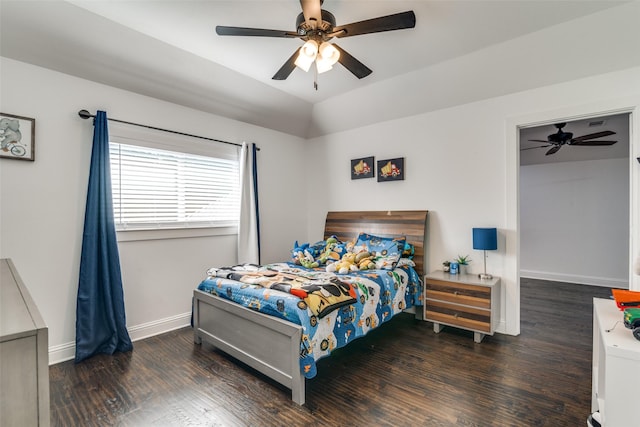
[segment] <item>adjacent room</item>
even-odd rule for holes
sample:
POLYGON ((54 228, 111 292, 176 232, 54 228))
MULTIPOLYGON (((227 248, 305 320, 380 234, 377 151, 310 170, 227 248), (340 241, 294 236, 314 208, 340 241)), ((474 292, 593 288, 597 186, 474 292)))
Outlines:
POLYGON ((631 234, 629 218, 630 197, 629 188, 629 114, 595 117, 569 122, 559 129, 563 122, 522 129, 520 133, 520 195, 521 277, 622 288, 628 288, 629 238, 631 234), (558 135, 566 137, 571 130, 570 144, 560 147, 548 141, 558 135))
POLYGON ((624 323, 621 301, 640 289, 640 0, 364 1, 339 0, 219 1, 0 0, 0 258, 2 262, 1 354, 2 390, 0 424, 15 425, 463 425, 484 426, 581 425, 630 426, 629 384, 619 372, 639 372, 640 343, 624 323), (619 333, 625 358, 612 360, 607 350, 619 333))

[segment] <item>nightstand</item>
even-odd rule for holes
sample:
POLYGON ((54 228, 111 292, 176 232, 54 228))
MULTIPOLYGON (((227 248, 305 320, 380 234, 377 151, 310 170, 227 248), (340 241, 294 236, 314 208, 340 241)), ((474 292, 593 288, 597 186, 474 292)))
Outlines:
POLYGON ((425 293, 424 291, 423 319, 434 323, 434 332, 439 333, 445 325, 473 331, 475 342, 480 343, 485 335, 493 335, 500 318, 500 279, 496 277, 489 279, 480 279, 476 274, 454 275, 441 271, 435 271, 426 275, 424 279, 425 293))

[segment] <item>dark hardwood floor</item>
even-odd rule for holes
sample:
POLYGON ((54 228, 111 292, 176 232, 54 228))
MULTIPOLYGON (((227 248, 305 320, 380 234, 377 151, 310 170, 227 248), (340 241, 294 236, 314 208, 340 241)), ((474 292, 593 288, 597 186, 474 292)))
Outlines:
POLYGON ((402 314, 380 328, 320 361, 316 378, 307 381, 306 406, 298 406, 290 401, 290 391, 210 347, 194 345, 191 329, 187 328, 136 342, 131 353, 94 357, 77 365, 70 361, 50 367, 51 421, 52 426, 436 426, 584 426, 590 409, 592 337, 592 297, 610 297, 608 288, 522 279, 521 336, 497 335, 486 337, 480 345, 473 342, 473 333, 449 328, 436 335, 430 323, 415 320, 411 315, 402 314))

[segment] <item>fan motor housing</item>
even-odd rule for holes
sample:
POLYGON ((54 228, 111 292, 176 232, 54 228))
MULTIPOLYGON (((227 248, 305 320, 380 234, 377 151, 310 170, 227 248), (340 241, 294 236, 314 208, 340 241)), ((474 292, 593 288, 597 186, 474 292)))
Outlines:
POLYGON ((326 33, 330 33, 336 24, 335 16, 331 12, 321 9, 322 18, 322 22, 319 22, 316 29, 312 28, 307 24, 303 13, 299 14, 296 19, 296 26, 298 34, 302 36, 309 34, 311 31, 317 34, 326 33))
POLYGON ((566 126, 566 123, 558 123, 554 125, 558 130, 557 132, 548 136, 548 141, 552 143, 560 144, 564 144, 571 141, 573 137, 573 133, 569 132, 565 132, 561 129, 566 126))

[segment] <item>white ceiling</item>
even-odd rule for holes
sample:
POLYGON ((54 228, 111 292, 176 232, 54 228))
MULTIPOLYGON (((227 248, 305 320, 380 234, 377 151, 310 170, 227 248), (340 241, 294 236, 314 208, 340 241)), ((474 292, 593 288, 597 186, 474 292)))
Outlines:
POLYGON ((630 151, 630 128, 629 113, 570 121, 558 120, 557 123, 565 122, 567 124, 561 129, 565 132, 573 132, 573 138, 603 131, 613 131, 615 135, 592 139, 593 141, 604 140, 618 141, 610 146, 590 146, 564 145, 557 153, 550 155, 545 154, 552 147, 528 149, 532 147, 541 147, 547 144, 529 140, 547 140, 548 135, 556 133, 558 129, 552 124, 520 129, 520 165, 526 165, 574 161, 584 161, 615 158, 628 158, 630 151))
MULTIPOLYGON (((275 81, 270 78, 302 43, 297 39, 216 36, 215 25, 240 26, 295 31, 295 20, 302 8, 297 0, 184 1, 180 0, 118 1, 26 1, 0 0, 0 47, 2 56, 30 63, 135 92, 306 138, 349 128, 337 118, 318 123, 324 111, 334 109, 349 92, 361 94, 389 84, 395 79, 508 41, 628 2, 609 0, 550 0, 387 1, 326 0, 322 7, 334 14, 339 25, 410 10, 416 13, 416 28, 340 39, 339 45, 373 70, 373 74, 360 81, 338 64, 330 72, 319 75, 317 92, 313 87, 314 75, 296 69, 286 81, 275 81)), ((356 126, 387 119, 390 113, 378 108, 352 123, 356 126)), ((413 111, 402 111, 406 116, 413 111)))

